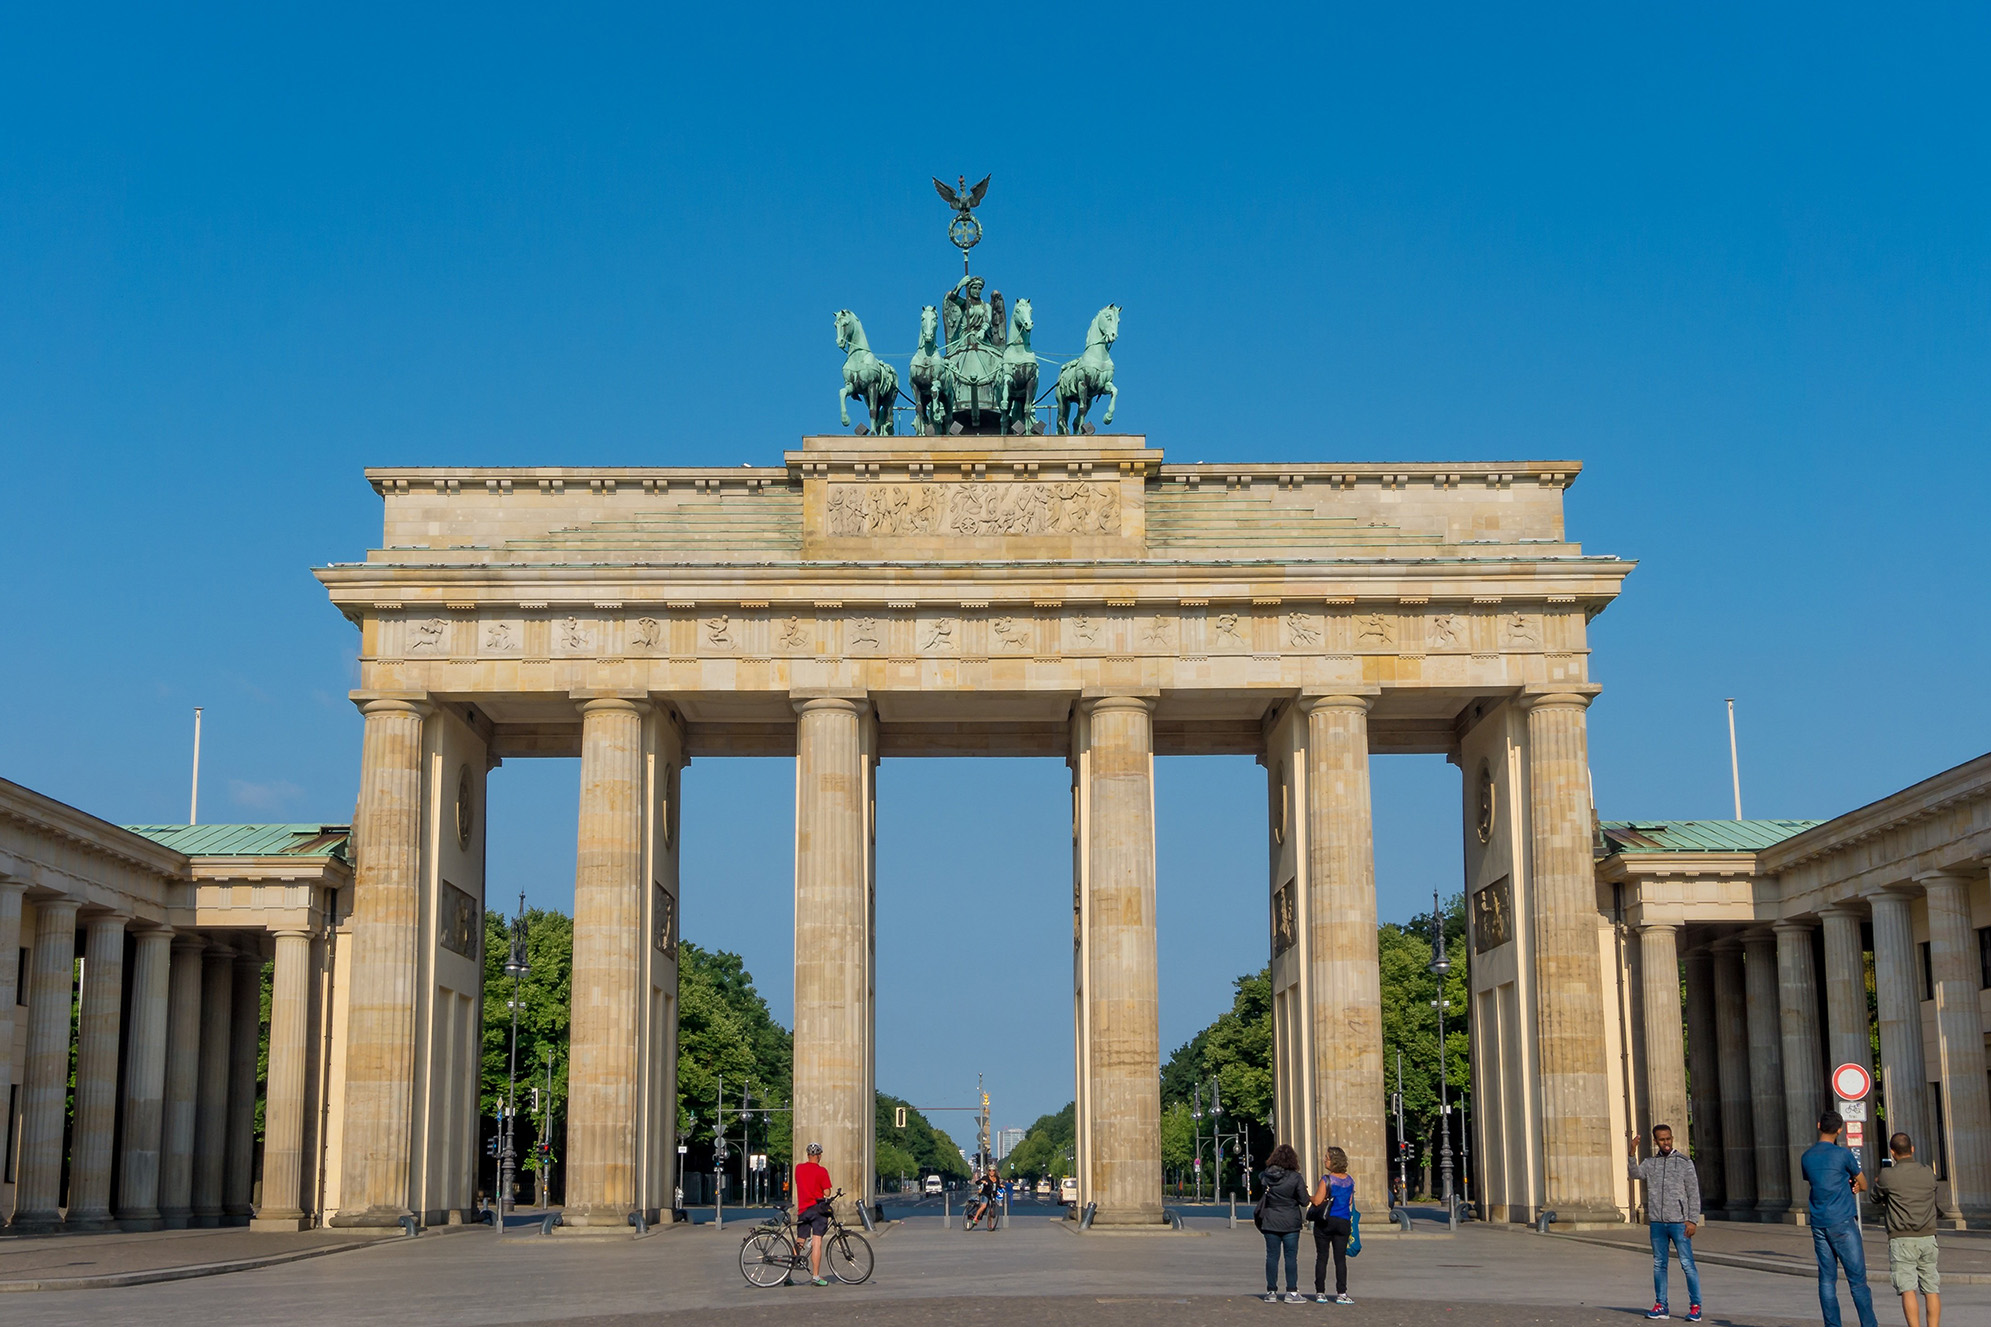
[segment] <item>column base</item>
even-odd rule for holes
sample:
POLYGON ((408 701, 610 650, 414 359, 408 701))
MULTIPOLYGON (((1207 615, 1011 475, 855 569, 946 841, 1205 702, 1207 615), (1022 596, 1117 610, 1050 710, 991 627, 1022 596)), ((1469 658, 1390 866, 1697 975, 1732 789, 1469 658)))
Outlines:
POLYGON ((97 1233, 116 1229, 115 1225, 108 1211, 101 1210, 94 1212, 85 1211, 73 1214, 66 1219, 63 1225, 64 1231, 72 1233, 97 1233))
POLYGON ((311 1220, 300 1211, 258 1214, 251 1219, 248 1226, 252 1231, 293 1233, 311 1228, 311 1220))
POLYGON ((386 1206, 373 1206, 364 1209, 344 1210, 333 1215, 327 1223, 330 1227, 344 1229, 359 1229, 398 1228, 403 1220, 413 1215, 406 1207, 386 1206))
POLYGON ((116 1223, 118 1229, 125 1232, 136 1233, 153 1232, 165 1228, 164 1217, 156 1210, 139 1210, 120 1214, 116 1223))
POLYGON ((1094 1213, 1092 1227, 1122 1227, 1167 1226, 1167 1218, 1161 1207, 1157 1205, 1115 1209, 1101 1208, 1094 1213))
POLYGON ((624 1230, 630 1229, 629 1216, 635 1209, 633 1205, 608 1204, 586 1204, 562 1207, 560 1227, 624 1230))
POLYGON ((9 1231, 18 1234, 49 1234, 60 1233, 65 1229, 61 1214, 56 1211, 31 1211, 16 1214, 8 1226, 9 1231))
POLYGON ((162 1209, 161 1220, 163 1229, 186 1229, 191 1227, 192 1221, 192 1216, 190 1211, 183 1209, 162 1209))
POLYGON ((1578 1228, 1601 1226, 1621 1226, 1625 1224, 1625 1215, 1613 1204, 1595 1200, 1586 1202, 1579 1200, 1574 1202, 1552 1202, 1544 1205, 1556 1215, 1551 1229, 1578 1228))

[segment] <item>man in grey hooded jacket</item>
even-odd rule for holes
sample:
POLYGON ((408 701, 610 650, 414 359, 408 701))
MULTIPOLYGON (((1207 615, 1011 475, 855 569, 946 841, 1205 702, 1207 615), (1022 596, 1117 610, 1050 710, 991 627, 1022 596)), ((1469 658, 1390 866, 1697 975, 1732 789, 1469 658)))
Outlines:
POLYGON ((1686 1319, 1693 1323, 1701 1320, 1700 1287, 1691 1242, 1703 1215, 1697 1174, 1692 1162, 1673 1148, 1673 1134, 1669 1125, 1661 1124, 1653 1127, 1654 1154, 1643 1161, 1637 1160, 1638 1135, 1630 1139, 1629 1177, 1644 1181, 1649 1234, 1654 1257, 1655 1302, 1647 1317, 1655 1320, 1669 1318, 1668 1297, 1669 1252, 1676 1250, 1687 1281, 1690 1304, 1686 1319))

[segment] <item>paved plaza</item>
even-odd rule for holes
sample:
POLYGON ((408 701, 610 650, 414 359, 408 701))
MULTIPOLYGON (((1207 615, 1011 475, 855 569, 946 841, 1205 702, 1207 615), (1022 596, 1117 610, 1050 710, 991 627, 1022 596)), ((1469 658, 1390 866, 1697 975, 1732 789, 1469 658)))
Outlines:
MULTIPOLYGON (((1054 1220, 1032 1216, 999 1233, 963 1232, 920 1217, 887 1227, 876 1239, 877 1273, 862 1287, 752 1289, 737 1272, 737 1251, 747 1223, 665 1230, 646 1237, 498 1235, 483 1227, 436 1233, 224 1276, 114 1289, 29 1292, 0 1298, 0 1311, 49 1327, 132 1320, 208 1327, 271 1322, 275 1304, 287 1324, 389 1321, 430 1324, 675 1322, 796 1323, 1022 1322, 1110 1327, 1176 1315, 1181 1321, 1222 1323, 1270 1313, 1350 1314, 1375 1323, 1451 1321, 1497 1324, 1627 1323, 1649 1304, 1649 1254, 1508 1228, 1469 1226, 1457 1234, 1373 1235, 1350 1270, 1354 1309, 1260 1304, 1263 1245, 1255 1230, 1196 1220, 1184 1235, 1076 1234, 1054 1220)), ((1718 1326, 1818 1321, 1811 1277, 1703 1262, 1707 1321, 1718 1326)), ((1716 1228, 1703 1245, 1791 1254, 1809 1244, 1804 1232, 1784 1228, 1716 1228)), ((1954 1284, 1943 1295, 1951 1322, 1983 1321, 1991 1312, 1991 1284, 1954 1284)), ((1944 1236, 1945 1269, 1990 1263, 1991 1237, 1944 1236)), ((39 1245, 113 1258, 109 1240, 8 1241, 0 1260, 26 1256, 39 1245)), ((1898 1322, 1899 1308, 1883 1284, 1873 1286, 1883 1322, 1898 1322)), ((1310 1288, 1312 1251, 1302 1248, 1302 1288, 1310 1288)), ((1685 1306, 1676 1271, 1675 1302, 1685 1306)))

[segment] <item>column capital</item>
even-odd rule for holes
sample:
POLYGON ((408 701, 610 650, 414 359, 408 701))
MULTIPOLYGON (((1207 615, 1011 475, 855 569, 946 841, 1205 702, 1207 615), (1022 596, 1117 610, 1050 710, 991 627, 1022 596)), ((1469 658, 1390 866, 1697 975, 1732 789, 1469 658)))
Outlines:
POLYGON ((426 692, 393 692, 356 690, 349 692, 349 698, 360 710, 362 714, 370 717, 377 714, 405 714, 424 719, 436 709, 426 692))
POLYGON ((1640 933, 1659 931, 1679 932, 1683 923, 1677 920, 1659 920, 1645 921, 1641 920, 1637 928, 1640 933))
POLYGON ((1771 930, 1778 934, 1807 934, 1816 928, 1811 921, 1801 918, 1788 918, 1776 921, 1771 924, 1771 930))
POLYGON ((178 950, 196 952, 204 950, 207 944, 206 940, 197 933, 186 931, 175 931, 173 939, 173 949, 178 950))
POLYGON ((1358 711, 1365 713, 1372 709, 1381 692, 1381 687, 1349 687, 1315 690, 1303 690, 1298 700, 1298 706, 1302 714, 1310 714, 1319 709, 1358 711))
POLYGON ((1914 877, 1914 883, 1923 886, 1925 891, 1939 887, 1946 888, 1968 888, 1974 881, 1974 877, 1954 869, 1920 873, 1914 877))
POLYGON ((861 715, 869 711, 870 705, 868 693, 861 691, 829 692, 804 692, 790 691, 791 706, 798 715, 814 712, 831 712, 861 715))
POLYGON ((82 901, 64 895, 56 896, 33 899, 38 914, 66 911, 73 920, 82 906, 82 901))
POLYGON ((1753 946, 1773 946, 1775 942, 1775 936, 1772 929, 1757 928, 1743 933, 1740 938, 1745 950, 1753 946))
POLYGON ((1088 714, 1107 712, 1138 712, 1151 715, 1156 705, 1156 699, 1138 695, 1106 695, 1095 697, 1083 697, 1079 703, 1081 709, 1088 714))
POLYGON ((270 932, 278 939, 289 938, 300 938, 308 941, 318 938, 318 933, 307 928, 287 927, 270 932))
POLYGON ((1856 921, 1864 919, 1865 914, 1852 904, 1852 900, 1841 900, 1838 902, 1820 907, 1816 910, 1816 915, 1822 919, 1828 919, 1842 917, 1852 918, 1856 921))
POLYGON ((1868 902, 1870 907, 1877 907, 1884 903, 1905 905, 1920 892, 1914 884, 1906 881, 1883 885, 1875 886, 1863 891, 1860 897, 1868 902))
POLYGON ((24 894, 28 887, 28 882, 7 877, 0 877, 0 896, 4 896, 9 893, 24 894))
POLYGON ((1601 684, 1589 683, 1533 683, 1524 686, 1516 697, 1516 702, 1523 710, 1572 708, 1585 709, 1602 690, 1601 684))
POLYGON ((640 715, 648 713, 652 707, 645 693, 606 693, 581 692, 570 694, 570 699, 576 702, 580 711, 584 716, 596 713, 628 713, 640 715))
POLYGON ((132 915, 114 910, 106 909, 85 914, 82 919, 86 924, 94 929, 114 926, 118 929, 123 930, 133 919, 132 915))
POLYGON ((1730 954, 1741 952, 1743 948, 1743 940, 1739 935, 1731 934, 1718 937, 1707 946, 1713 952, 1719 954, 1730 954))

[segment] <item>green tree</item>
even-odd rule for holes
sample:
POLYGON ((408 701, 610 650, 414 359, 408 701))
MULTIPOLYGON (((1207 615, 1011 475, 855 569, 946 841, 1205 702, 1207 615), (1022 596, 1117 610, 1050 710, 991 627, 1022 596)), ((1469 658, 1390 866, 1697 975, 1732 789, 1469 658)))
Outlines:
MULTIPOLYGON (((1441 997, 1439 979, 1430 975, 1432 916, 1427 912, 1402 925, 1386 923, 1379 927, 1379 962, 1381 982, 1385 1081, 1388 1090, 1395 1091, 1399 1052, 1401 1056, 1406 1138, 1411 1146, 1408 1167, 1420 1169, 1437 1139, 1440 1088, 1437 1012, 1430 1002, 1441 997)), ((1468 950, 1463 894, 1453 896, 1441 909, 1447 955, 1452 965, 1442 984, 1442 997, 1451 1004, 1445 1011, 1445 1069, 1454 1116, 1455 1149, 1459 1144, 1458 1111, 1470 1108, 1469 1057, 1470 1052, 1468 950)), ((1394 1118, 1388 1128, 1394 1142, 1394 1118)))
POLYGON ((897 1097, 879 1093, 876 1099, 875 1131, 877 1143, 877 1174, 880 1179, 895 1181, 902 1175, 908 1178, 922 1178, 929 1174, 938 1174, 947 1179, 966 1179, 970 1170, 953 1138, 932 1124, 919 1110, 897 1097), (897 1110, 905 1108, 907 1123, 902 1129, 897 1123, 897 1110))
POLYGON ((738 955, 704 949, 688 940, 679 942, 679 1124, 694 1144, 711 1145, 722 1080, 725 1094, 724 1129, 732 1143, 740 1140, 739 1112, 743 1088, 756 1108, 750 1126, 753 1149, 784 1159, 792 1152, 792 1097, 792 1035, 775 1020, 738 955))
POLYGON ((1191 1165, 1195 1148, 1195 1122, 1192 1118, 1190 1104, 1177 1100, 1164 1107, 1161 1119, 1161 1153, 1165 1171, 1178 1174, 1191 1165))
POLYGON ((1068 1103, 1060 1112, 1039 1117, 1029 1128, 1023 1141, 1006 1157, 1001 1169, 1008 1177, 1059 1178, 1072 1173, 1071 1153, 1076 1142, 1075 1103, 1068 1103))
MULTIPOLYGON (((566 914, 530 908, 524 913, 529 973, 518 984, 519 1009, 517 1067, 520 1119, 514 1136, 524 1170, 537 1171, 541 1167, 534 1149, 550 1119, 556 1166, 564 1143, 571 1002, 572 924, 566 914), (553 1067, 551 1100, 545 1099, 549 1057, 553 1067), (538 1112, 531 1109, 532 1088, 538 1088, 542 1098, 538 1112)), ((494 1126, 506 1093, 510 1055, 514 982, 503 970, 511 951, 513 918, 487 910, 484 919, 484 980, 480 1078, 480 1111, 494 1126)))

